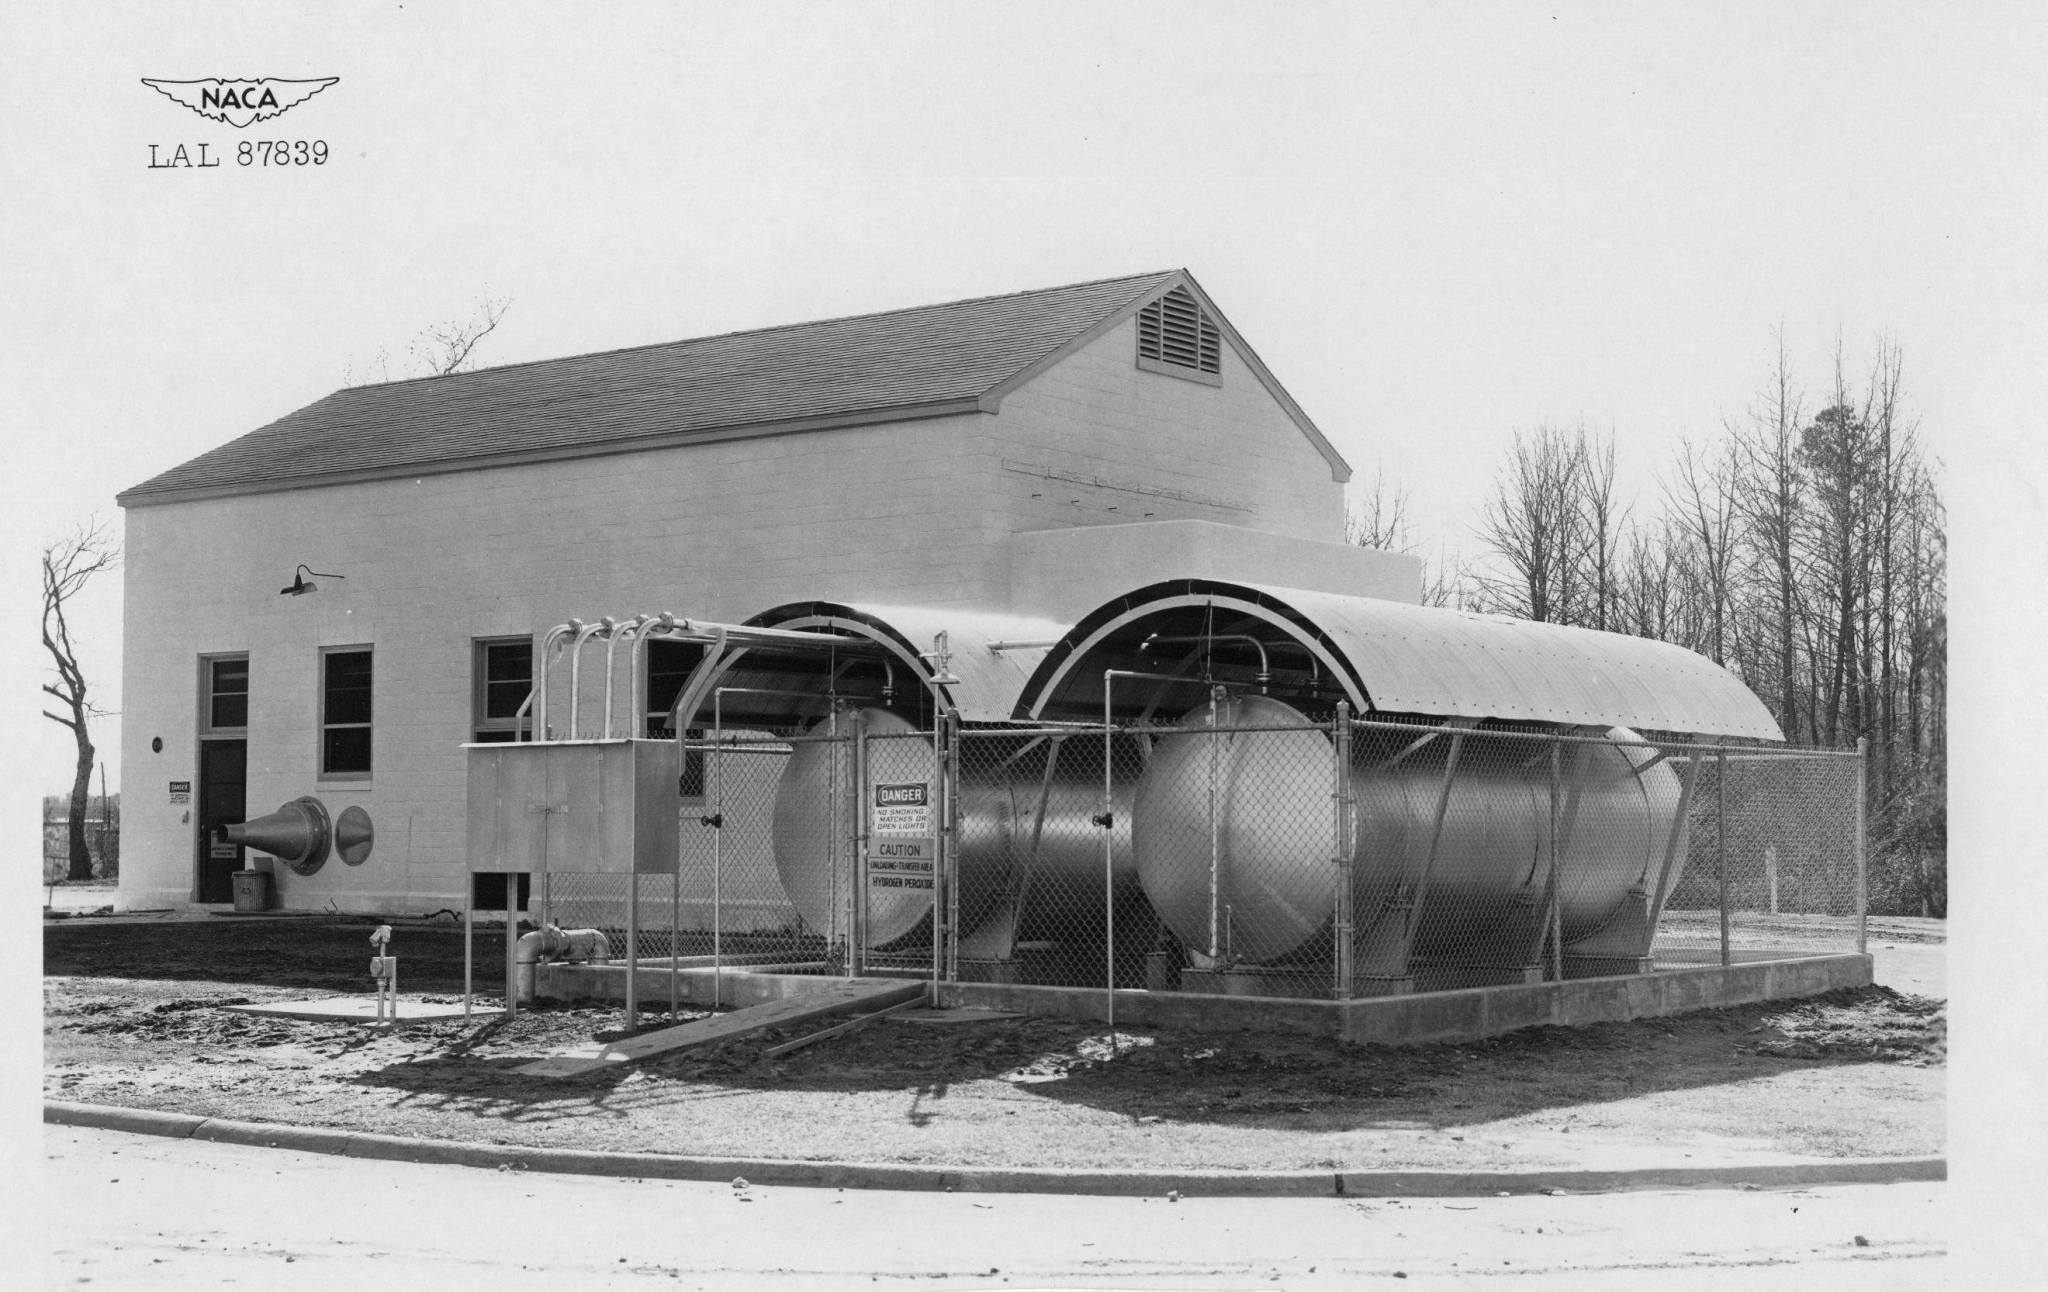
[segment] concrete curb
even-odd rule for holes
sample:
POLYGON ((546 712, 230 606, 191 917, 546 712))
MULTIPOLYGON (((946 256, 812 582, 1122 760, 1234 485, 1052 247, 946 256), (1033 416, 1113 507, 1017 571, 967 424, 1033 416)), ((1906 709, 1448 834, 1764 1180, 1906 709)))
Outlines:
POLYGON ((1945 1158, 1866 1159, 1721 1167, 1660 1167, 1617 1170, 1541 1169, 1520 1172, 1230 1171, 1071 1170, 717 1158, 471 1143, 213 1118, 150 1110, 46 1100, 44 1122, 371 1159, 633 1178, 724 1182, 743 1176, 750 1184, 895 1190, 1159 1197, 1172 1190, 1189 1197, 1456 1197, 1558 1192, 1595 1193, 1648 1189, 1769 1187, 1946 1180, 1945 1158))

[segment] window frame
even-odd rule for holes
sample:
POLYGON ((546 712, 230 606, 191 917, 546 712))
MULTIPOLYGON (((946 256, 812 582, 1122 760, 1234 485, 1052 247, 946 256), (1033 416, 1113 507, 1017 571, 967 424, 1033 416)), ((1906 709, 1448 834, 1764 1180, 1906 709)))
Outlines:
POLYGON ((318 701, 315 757, 316 781, 362 783, 372 780, 376 761, 374 754, 375 706, 375 651, 372 644, 363 643, 320 647, 317 687, 318 701), (331 660, 338 656, 359 654, 370 658, 370 719, 362 722, 331 723, 328 718, 330 691, 329 672, 331 660), (327 740, 330 730, 365 730, 369 740, 367 766, 360 770, 330 770, 327 757, 327 740))
POLYGON ((536 685, 534 668, 535 646, 531 635, 506 635, 473 638, 471 657, 472 684, 471 689, 470 734, 473 743, 520 742, 533 740, 533 714, 530 709, 524 718, 510 717, 493 718, 488 716, 489 672, 490 653, 494 648, 524 645, 528 650, 527 693, 531 695, 536 685))
POLYGON ((248 671, 250 655, 246 651, 202 654, 198 657, 199 669, 199 688, 197 722, 198 735, 208 738, 246 738, 248 731, 249 676, 248 671), (244 664, 243 723, 238 726, 218 725, 214 722, 214 703, 216 698, 214 669, 217 664, 238 661, 244 664))

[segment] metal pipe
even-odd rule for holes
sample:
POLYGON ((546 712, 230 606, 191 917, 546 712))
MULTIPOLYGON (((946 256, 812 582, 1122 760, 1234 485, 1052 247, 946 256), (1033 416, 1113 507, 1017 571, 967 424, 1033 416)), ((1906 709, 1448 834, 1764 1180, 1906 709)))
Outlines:
POLYGON ((1868 954, 1867 923, 1868 910, 1867 891, 1867 838, 1868 736, 1859 736, 1857 747, 1855 810, 1855 861, 1857 928, 1856 948, 1859 955, 1868 954))
POLYGON ((1348 999, 1352 995, 1354 978, 1353 948, 1354 854, 1348 844, 1351 789, 1350 761, 1351 753, 1350 707, 1348 701, 1339 699, 1333 719, 1333 832, 1337 885, 1333 925, 1335 958, 1333 995, 1337 999, 1348 999))
POLYGON ((1726 776, 1725 754, 1717 754, 1716 803, 1716 856, 1719 887, 1720 963, 1725 967, 1731 964, 1729 876, 1727 871, 1725 818, 1726 808, 1725 784, 1726 776))
MULTIPOLYGON (((628 664, 630 672, 635 656, 631 645, 641 629, 650 621, 650 617, 643 614, 623 623, 608 634, 606 652, 603 739, 613 739, 614 685, 615 649, 623 638, 628 644, 628 664)), ((632 735, 632 725, 628 726, 628 737, 632 735)))
POLYGON ((1207 820, 1209 836, 1209 955, 1212 961, 1220 961, 1221 949, 1219 942, 1220 863, 1220 835, 1216 799, 1219 753, 1215 729, 1218 724, 1218 705, 1226 697, 1223 687, 1211 687, 1208 709, 1208 747, 1207 820))
POLYGON ((855 709, 853 715, 852 779, 854 788, 853 817, 853 882, 855 891, 850 925, 849 976, 858 977, 864 972, 868 919, 867 851, 869 838, 867 812, 867 724, 865 710, 855 709))
POLYGON ((589 638, 607 629, 611 621, 607 618, 597 623, 587 624, 578 629, 573 638, 570 648, 570 709, 568 725, 568 740, 578 739, 580 707, 580 662, 581 650, 589 638))
POLYGON ((1207 634, 1164 636, 1153 634, 1140 643, 1139 650, 1141 654, 1155 641, 1163 645, 1200 643, 1211 644, 1221 641, 1237 641, 1250 643, 1257 651, 1261 661, 1257 679, 1262 689, 1269 683, 1271 675, 1270 665, 1266 644, 1259 639, 1248 634, 1207 634))
POLYGON ((724 669, 746 652, 735 652, 731 661, 726 659, 726 637, 722 629, 706 644, 704 654, 678 692, 670 707, 669 722, 681 754, 685 729, 701 707, 706 689, 713 685, 724 669))
POLYGON ((470 1018, 472 1010, 473 986, 473 928, 474 872, 468 872, 468 887, 465 895, 464 916, 464 986, 463 997, 464 1019, 470 1018))
POLYGON ((1011 650, 1030 649, 1045 649, 1058 644, 1061 639, 1045 639, 1040 640, 998 641, 988 643, 986 648, 992 653, 1000 653, 1011 650))
POLYGON ((514 741, 523 739, 533 740, 527 720, 534 704, 537 692, 531 688, 514 714, 514 741))
POLYGON ((958 710, 949 710, 945 719, 947 731, 947 758, 944 775, 945 787, 942 832, 945 843, 941 854, 947 859, 947 920, 949 928, 947 978, 949 982, 958 982, 959 914, 959 795, 961 744, 958 710))
POLYGON ((517 920, 516 915, 517 895, 516 872, 506 872, 505 946, 506 968, 506 979, 504 1017, 510 1019, 517 1014, 516 969, 516 952, 517 920))
POLYGON ((638 1028, 638 998, 637 985, 638 950, 639 872, 635 870, 628 872, 628 890, 626 944, 626 988, 625 993, 626 1027, 629 1032, 638 1028))
POLYGON ((515 946, 515 964, 517 968, 517 994, 521 1003, 533 1003, 536 993, 535 967, 543 960, 559 957, 573 962, 608 961, 612 958, 612 949, 608 938, 598 929, 563 930, 550 924, 518 937, 515 946))
POLYGON ((629 654, 628 705, 632 733, 637 737, 641 733, 643 720, 643 706, 641 698, 641 685, 645 670, 646 642, 653 635, 664 634, 674 626, 675 618, 671 612, 662 612, 643 624, 634 636, 629 654))
POLYGON ((1561 746, 1553 739, 1550 750, 1549 787, 1549 846, 1548 891, 1545 916, 1546 937, 1549 947, 1549 981, 1562 981, 1561 954, 1560 892, 1561 882, 1560 831, 1559 824, 1560 814, 1561 746))
POLYGON ((1126 670, 1109 669, 1104 671, 1103 746, 1103 811, 1095 822, 1103 831, 1103 864, 1105 907, 1105 986, 1106 1016, 1110 1032, 1112 1058, 1119 1052, 1115 1020, 1115 985, 1114 890, 1113 691, 1116 678, 1147 679, 1157 681, 1184 681, 1188 679, 1126 670))
POLYGON ((713 855, 713 1010, 719 1009, 722 999, 722 853, 723 831, 723 755, 722 698, 725 689, 721 688, 713 692, 714 715, 713 732, 713 855))
POLYGON ((603 702, 603 738, 611 739, 614 686, 615 653, 623 625, 606 615, 601 621, 606 645, 603 702))
POLYGON ((535 739, 541 741, 553 739, 549 725, 550 710, 550 666, 552 653, 560 648, 562 639, 579 631, 583 626, 582 621, 572 618, 563 624, 552 627, 543 636, 537 670, 535 739))

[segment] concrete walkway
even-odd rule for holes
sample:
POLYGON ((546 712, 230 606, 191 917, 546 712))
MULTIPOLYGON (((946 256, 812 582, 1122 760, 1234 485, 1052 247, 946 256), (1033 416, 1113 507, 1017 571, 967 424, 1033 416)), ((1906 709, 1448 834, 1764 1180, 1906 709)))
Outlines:
POLYGON ((44 1207, 31 1259, 11 1269, 17 1287, 366 1289, 376 1287, 520 1290, 626 1286, 791 1292, 901 1286, 954 1290, 1165 1288, 1197 1290, 1477 1289, 1510 1277, 1517 1292, 1686 1292, 1738 1288, 1774 1292, 1850 1286, 1867 1292, 1944 1286, 1949 1225, 1943 1184, 1606 1195, 1396 1199, 1382 1196, 1313 1199, 927 1194, 773 1188, 749 1176, 746 1184, 565 1177, 279 1152, 224 1143, 137 1137, 83 1128, 45 1127, 36 1199, 44 1207), (46 1264, 39 1281, 24 1278, 37 1254, 46 1264))
POLYGON ((1940 1158, 1845 1159, 1722 1167, 1669 1166, 1602 1170, 1543 1168, 1517 1172, 1303 1170, 1293 1171, 1189 1171, 1083 1170, 749 1159, 579 1150, 387 1136, 323 1128, 239 1121, 149 1110, 49 1101, 43 1106, 46 1123, 365 1159, 584 1175, 716 1182, 736 1178, 784 1186, 951 1192, 1068 1194, 1105 1196, 1314 1197, 1487 1197, 1505 1194, 1598 1193, 1644 1189, 1777 1187, 1864 1183, 1933 1182, 1946 1179, 1946 1161, 1940 1158))

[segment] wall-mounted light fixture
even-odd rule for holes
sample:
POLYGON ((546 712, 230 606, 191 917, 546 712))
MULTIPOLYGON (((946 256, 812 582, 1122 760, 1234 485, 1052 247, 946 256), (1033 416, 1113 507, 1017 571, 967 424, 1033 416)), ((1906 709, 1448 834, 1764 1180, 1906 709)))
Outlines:
POLYGON ((301 564, 296 567, 294 580, 292 584, 280 590, 280 595, 298 596, 317 591, 319 586, 306 576, 341 579, 347 577, 336 574, 330 574, 311 571, 308 566, 301 564))

